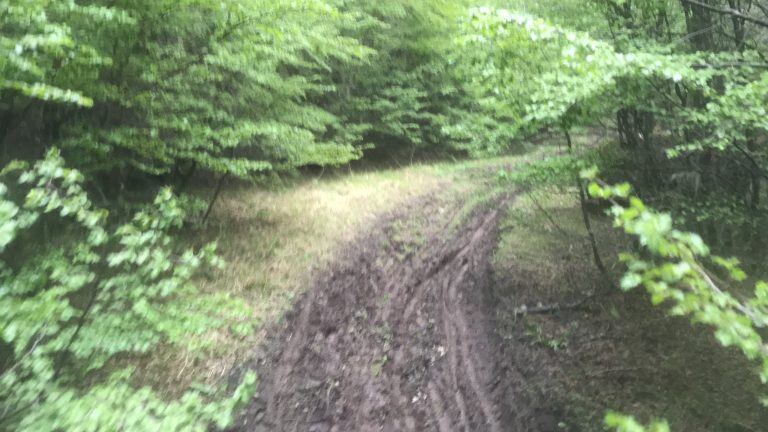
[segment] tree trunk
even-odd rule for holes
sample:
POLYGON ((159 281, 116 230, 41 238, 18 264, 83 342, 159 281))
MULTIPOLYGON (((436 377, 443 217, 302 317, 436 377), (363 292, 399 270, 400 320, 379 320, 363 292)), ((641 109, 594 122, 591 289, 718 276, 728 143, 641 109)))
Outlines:
MULTIPOLYGON (((599 271, 603 274, 607 273, 606 268, 601 258, 597 244, 596 237, 592 228, 590 219, 586 204, 586 195, 581 180, 576 173, 575 184, 579 194, 580 206, 583 220, 588 236, 593 255, 594 262, 599 271)), ((567 128, 563 128, 569 152, 573 156, 574 155, 572 140, 569 132, 567 128)))
POLYGON ((218 199, 223 188, 225 182, 229 176, 229 172, 221 176, 219 180, 213 196, 210 202, 202 221, 203 225, 207 221, 213 209, 215 204, 218 199))
POLYGON ((178 187, 177 192, 179 194, 183 193, 186 189, 189 183, 197 168, 197 162, 193 161, 187 173, 183 177, 178 187))

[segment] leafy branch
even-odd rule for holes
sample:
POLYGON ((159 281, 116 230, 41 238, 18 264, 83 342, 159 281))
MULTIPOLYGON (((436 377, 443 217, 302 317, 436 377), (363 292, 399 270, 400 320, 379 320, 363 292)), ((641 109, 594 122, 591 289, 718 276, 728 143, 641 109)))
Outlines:
MULTIPOLYGON (((747 277, 736 258, 725 258, 713 255, 699 235, 674 229, 671 215, 648 208, 637 196, 633 195, 630 184, 609 185, 597 179, 597 169, 582 171, 582 177, 590 181, 589 192, 592 197, 607 200, 612 204, 611 212, 616 227, 637 238, 645 253, 646 259, 635 253, 622 253, 621 258, 628 270, 621 280, 621 288, 626 291, 642 286, 647 290, 654 305, 670 304, 670 314, 690 317, 694 323, 702 323, 713 327, 716 338, 724 347, 736 346, 747 359, 761 363, 760 378, 763 383, 768 383, 768 346, 758 330, 768 325, 768 283, 761 281, 754 284, 753 293, 749 298, 740 299, 722 287, 722 283, 716 282, 715 272, 724 273, 733 284, 745 281, 747 277)), ((768 406, 768 396, 762 402, 768 406)))

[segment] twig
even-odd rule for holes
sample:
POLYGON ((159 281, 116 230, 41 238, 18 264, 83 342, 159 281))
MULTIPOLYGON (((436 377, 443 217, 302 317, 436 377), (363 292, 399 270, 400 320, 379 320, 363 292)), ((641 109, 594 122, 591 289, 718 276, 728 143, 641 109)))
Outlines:
POLYGON ((592 378, 611 373, 635 372, 644 369, 637 367, 627 367, 623 368, 617 368, 600 370, 586 373, 585 376, 588 377, 592 377, 592 378))
POLYGON ((45 331, 47 330, 48 324, 46 324, 40 332, 40 333, 33 343, 29 350, 11 367, 7 370, 1 373, 0 376, 1 377, 16 370, 21 365, 23 361, 33 353, 39 344, 45 336, 45 331))
POLYGON ((711 64, 705 63, 695 64, 691 66, 695 69, 709 69, 707 68, 716 69, 728 68, 741 67, 745 67, 765 69, 768 68, 768 64, 764 63, 746 62, 728 62, 724 63, 711 64))
MULTIPOLYGON (((767 326, 766 320, 757 312, 738 300, 732 296, 728 295, 733 301, 733 305, 737 310, 741 312, 752 320, 756 327, 762 328, 767 326)), ((707 284, 712 291, 721 296, 726 296, 726 293, 720 289, 709 274, 698 262, 694 262, 693 268, 707 284)))
POLYGON ((539 305, 533 307, 529 307, 525 305, 515 309, 513 313, 515 317, 522 315, 547 314, 564 310, 569 310, 576 309, 580 307, 589 300, 593 299, 596 294, 592 293, 577 301, 572 303, 564 304, 557 303, 546 305, 539 304, 539 305))
POLYGON ((217 186, 202 220, 202 224, 204 225, 208 219, 212 212, 215 204, 219 197, 222 191, 225 182, 228 178, 230 174, 228 171, 219 178, 217 186))

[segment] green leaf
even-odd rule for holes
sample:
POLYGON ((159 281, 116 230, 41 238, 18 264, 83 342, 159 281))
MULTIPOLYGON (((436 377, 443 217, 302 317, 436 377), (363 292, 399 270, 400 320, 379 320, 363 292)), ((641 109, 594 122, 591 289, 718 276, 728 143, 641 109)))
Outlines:
POLYGON ((638 286, 643 282, 642 278, 639 274, 635 273, 627 273, 622 277, 621 282, 621 288, 626 291, 628 291, 638 286))

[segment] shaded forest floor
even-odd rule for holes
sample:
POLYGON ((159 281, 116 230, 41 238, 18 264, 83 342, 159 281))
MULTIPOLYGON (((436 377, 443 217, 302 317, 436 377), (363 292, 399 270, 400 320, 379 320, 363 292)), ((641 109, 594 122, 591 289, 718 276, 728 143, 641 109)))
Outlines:
MULTIPOLYGON (((535 403, 556 410, 560 431, 599 431, 606 410, 632 413, 647 422, 654 418, 668 419, 673 431, 712 431, 729 432, 764 431, 768 422, 768 410, 759 405, 762 390, 755 366, 745 361, 738 350, 722 348, 705 326, 693 326, 688 319, 668 316, 663 306, 655 308, 642 290, 625 294, 602 277, 593 264, 575 192, 541 188, 524 194, 509 209, 500 229, 501 236, 493 257, 495 278, 492 290, 495 304, 496 329, 506 348, 507 360, 524 378, 525 386, 535 403), (516 317, 513 311, 524 305, 574 305, 594 292, 595 296, 575 308, 516 317)), ((615 258, 628 241, 618 235, 607 218, 598 213, 592 215, 601 253, 616 282, 625 268, 615 258)))
MULTIPOLYGON (((167 378, 168 389, 198 381, 236 380, 247 368, 259 373, 259 393, 234 430, 243 431, 602 431, 602 417, 608 409, 623 410, 648 420, 652 415, 667 418, 676 431, 761 431, 768 422, 768 412, 758 406, 758 382, 738 354, 720 348, 705 330, 650 306, 641 293, 626 295, 609 288, 592 264, 574 191, 546 190, 521 191, 499 183, 496 173, 558 151, 552 147, 525 154, 471 163, 418 165, 395 170, 359 173, 310 181, 286 191, 267 192, 244 188, 225 196, 206 235, 218 237, 230 266, 222 275, 212 275, 205 288, 246 298, 257 316, 255 331, 221 333, 206 356, 191 358, 177 351, 154 356, 145 370, 167 378), (575 304, 579 307, 525 315, 514 313, 523 306, 575 304)), ((601 252, 618 275, 622 268, 611 259, 624 243, 612 230, 609 221, 595 213, 601 252)))

